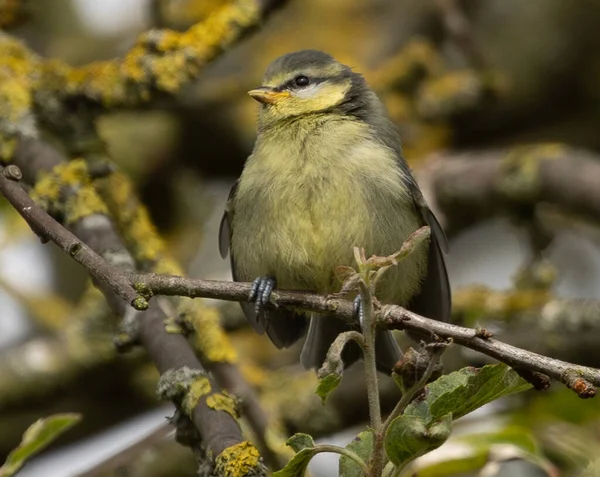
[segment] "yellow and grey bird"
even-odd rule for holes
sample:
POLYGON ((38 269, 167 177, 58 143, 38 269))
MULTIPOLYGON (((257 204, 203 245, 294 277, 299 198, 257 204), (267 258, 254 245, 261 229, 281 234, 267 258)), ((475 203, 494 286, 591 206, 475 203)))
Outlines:
MULTIPOLYGON (((349 330, 349 325, 333 318, 267 306, 273 287, 311 291, 327 294, 337 292, 341 286, 333 271, 340 265, 354 266, 353 246, 363 246, 367 255, 386 256, 396 252, 411 233, 427 223, 431 228, 431 238, 397 266, 389 270, 378 285, 376 295, 382 303, 401 305, 430 318, 448 321, 451 304, 450 291, 442 250, 448 249, 444 233, 428 206, 403 157, 397 129, 388 117, 384 107, 362 76, 322 51, 304 50, 281 56, 272 62, 265 73, 262 86, 248 92, 260 105, 257 141, 240 177, 232 188, 221 225, 219 245, 222 257, 230 253, 233 280, 254 282, 250 303, 241 304, 247 319, 260 334, 265 332, 278 348, 289 347, 309 331, 299 359, 305 368, 320 368, 336 335, 349 330)), ((390 331, 378 330, 375 347, 378 369, 388 373, 402 354, 390 331)), ((360 357, 360 349, 349 347, 344 354, 345 365, 349 365, 360 357)))

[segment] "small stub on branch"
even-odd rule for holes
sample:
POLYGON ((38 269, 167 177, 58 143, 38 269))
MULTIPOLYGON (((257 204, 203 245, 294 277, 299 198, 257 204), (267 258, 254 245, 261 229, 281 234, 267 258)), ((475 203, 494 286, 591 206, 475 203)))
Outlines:
POLYGON ((476 328, 475 336, 482 339, 487 340, 493 337, 493 333, 486 329, 487 328, 478 327, 480 328, 476 328))
POLYGON ((3 170, 3 175, 8 179, 15 181, 19 181, 21 180, 23 176, 21 171, 19 167, 13 164, 11 164, 6 166, 3 170))

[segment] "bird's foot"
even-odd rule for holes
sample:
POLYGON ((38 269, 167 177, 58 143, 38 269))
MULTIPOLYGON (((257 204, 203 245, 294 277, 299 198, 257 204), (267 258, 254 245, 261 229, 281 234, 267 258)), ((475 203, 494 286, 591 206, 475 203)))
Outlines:
POLYGON ((249 297, 250 301, 255 302, 255 312, 257 316, 261 315, 266 307, 270 302, 271 293, 277 283, 273 277, 266 276, 256 278, 253 282, 249 297))
MULTIPOLYGON (((365 320, 364 315, 364 305, 361 296, 357 295, 354 300, 353 305, 354 303, 353 311, 356 318, 360 325, 361 330, 364 330, 365 320)), ((374 310, 378 310, 382 308, 382 303, 373 296, 372 301, 374 310)))
POLYGON ((360 295, 357 295, 354 300, 353 305, 353 311, 354 315, 359 323, 361 330, 365 329, 364 328, 364 309, 362 300, 360 295))

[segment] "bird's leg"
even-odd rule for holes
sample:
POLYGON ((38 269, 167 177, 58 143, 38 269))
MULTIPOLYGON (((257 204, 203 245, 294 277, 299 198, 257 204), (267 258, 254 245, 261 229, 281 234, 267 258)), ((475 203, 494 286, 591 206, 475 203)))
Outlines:
POLYGON ((249 296, 249 300, 255 303, 255 312, 257 316, 261 315, 268 303, 269 305, 271 293, 276 284, 275 277, 265 276, 263 277, 259 277, 254 280, 249 296))

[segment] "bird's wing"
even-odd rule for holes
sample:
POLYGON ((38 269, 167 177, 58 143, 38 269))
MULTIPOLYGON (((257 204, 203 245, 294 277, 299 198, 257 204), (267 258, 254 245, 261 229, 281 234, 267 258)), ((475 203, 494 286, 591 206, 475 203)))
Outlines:
POLYGON ((448 253, 448 244, 446 236, 437 219, 427 204, 415 180, 410 176, 408 185, 411 190, 415 207, 420 213, 424 221, 431 228, 431 235, 428 256, 427 274, 422 284, 419 294, 412 298, 408 308, 412 311, 426 317, 446 322, 450 320, 451 306, 451 293, 445 261, 443 253, 448 253))
POLYGON ((220 223, 219 232, 219 251, 222 258, 226 258, 230 248, 231 230, 231 224, 233 216, 233 199, 237 191, 239 180, 238 178, 233 185, 229 193, 224 213, 220 223))
MULTIPOLYGON (((273 344, 279 348, 289 347, 304 335, 307 324, 306 317, 291 310, 281 307, 276 310, 266 310, 258 317, 256 313, 254 304, 249 302, 239 302, 249 324, 260 334, 266 332, 273 344)), ((239 179, 232 186, 220 225, 219 232, 219 250, 222 258, 226 258, 229 252, 232 277, 234 281, 242 281, 251 280, 257 277, 239 277, 236 268, 235 258, 230 246, 232 229, 232 221, 234 212, 233 203, 238 186, 239 179)))

